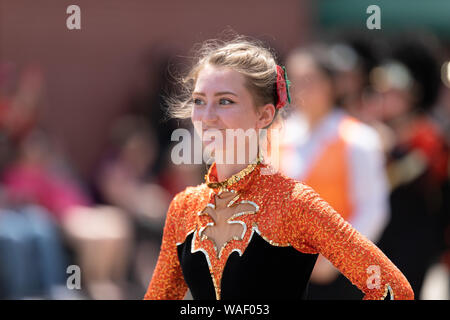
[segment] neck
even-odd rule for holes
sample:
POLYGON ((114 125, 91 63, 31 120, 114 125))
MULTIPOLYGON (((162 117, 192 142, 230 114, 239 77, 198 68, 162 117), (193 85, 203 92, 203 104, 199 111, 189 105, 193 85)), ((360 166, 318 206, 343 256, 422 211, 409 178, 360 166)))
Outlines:
POLYGON ((244 163, 238 163, 237 158, 235 155, 234 162, 230 163, 217 163, 216 161, 216 165, 217 177, 218 181, 223 181, 238 173, 244 169, 249 166, 249 164, 253 163, 257 160, 258 156, 257 154, 250 153, 248 149, 246 151, 244 163))
POLYGON ((217 164, 216 162, 217 176, 218 181, 223 181, 229 178, 235 174, 246 168, 249 164, 250 163, 240 164, 217 164))

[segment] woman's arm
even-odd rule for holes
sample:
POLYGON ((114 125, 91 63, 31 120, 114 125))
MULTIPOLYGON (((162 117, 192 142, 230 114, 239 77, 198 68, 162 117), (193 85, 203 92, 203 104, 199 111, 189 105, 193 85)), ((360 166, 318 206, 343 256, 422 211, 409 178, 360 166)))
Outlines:
POLYGON ((181 205, 183 202, 181 198, 181 194, 177 194, 170 204, 167 215, 164 230, 160 254, 157 262, 156 267, 144 298, 144 300, 180 300, 184 298, 188 288, 183 276, 178 257, 176 243, 177 225, 178 217, 182 211, 181 205))
POLYGON ((414 299, 414 293, 408 281, 396 266, 384 255, 382 251, 369 240, 357 231, 347 222, 326 202, 311 188, 299 183, 294 193, 293 207, 289 219, 291 227, 287 228, 291 244, 300 251, 310 253, 320 253, 326 258, 345 276, 365 294, 364 299, 369 300, 384 299, 389 292, 391 299, 414 299))

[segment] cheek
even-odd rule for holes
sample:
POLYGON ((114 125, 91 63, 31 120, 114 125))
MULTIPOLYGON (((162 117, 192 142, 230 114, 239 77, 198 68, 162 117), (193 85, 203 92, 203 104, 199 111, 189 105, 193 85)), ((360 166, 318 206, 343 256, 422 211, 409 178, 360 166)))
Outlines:
POLYGON ((222 121, 222 125, 227 129, 232 129, 239 128, 240 126, 240 121, 242 121, 242 115, 239 111, 239 110, 224 109, 222 110, 218 110, 217 115, 220 120, 221 123, 222 121))
POLYGON ((241 109, 237 109, 233 110, 230 109, 226 110, 222 110, 222 112, 219 112, 219 117, 222 122, 226 128, 231 129, 247 129, 253 126, 254 122, 253 121, 252 113, 247 112, 246 110, 241 109))
POLYGON ((192 122, 197 121, 199 121, 200 117, 199 118, 199 113, 195 107, 192 107, 191 112, 191 118, 192 122))
POLYGON ((193 111, 191 113, 191 121, 193 125, 194 129, 199 136, 203 135, 202 134, 202 130, 201 126, 202 126, 201 122, 201 118, 199 116, 198 112, 194 111, 194 108, 193 111))

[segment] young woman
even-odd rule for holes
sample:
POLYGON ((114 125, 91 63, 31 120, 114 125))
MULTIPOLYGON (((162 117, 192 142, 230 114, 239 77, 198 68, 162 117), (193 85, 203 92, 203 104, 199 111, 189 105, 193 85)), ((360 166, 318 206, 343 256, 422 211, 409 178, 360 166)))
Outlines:
MULTIPOLYGON (((406 278, 375 245, 359 233, 309 186, 281 174, 254 152, 255 148, 251 139, 244 139, 245 163, 224 161, 213 163, 205 176, 205 183, 194 187, 189 187, 175 196, 170 205, 166 219, 160 255, 144 299, 182 299, 189 287, 194 299, 306 299, 308 281, 319 253, 328 259, 354 284, 365 293, 364 299, 413 299, 414 295, 406 278)), ((272 53, 257 42, 238 37, 230 42, 207 41, 200 51, 199 58, 184 81, 187 96, 172 106, 172 115, 182 118, 190 117, 199 135, 203 137, 211 131, 244 130, 268 128, 279 116, 280 109, 288 103, 289 98, 287 78, 284 69, 277 64, 272 53)), ((214 153, 226 155, 236 150, 236 144, 228 144, 228 139, 223 147, 214 149, 214 153)), ((205 146, 211 146, 207 139, 203 139, 205 146)))

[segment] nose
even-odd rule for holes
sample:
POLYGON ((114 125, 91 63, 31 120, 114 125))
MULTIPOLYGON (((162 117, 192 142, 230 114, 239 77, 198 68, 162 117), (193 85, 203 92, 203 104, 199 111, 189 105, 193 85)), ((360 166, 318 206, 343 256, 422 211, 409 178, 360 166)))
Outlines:
POLYGON ((214 105, 212 103, 208 103, 205 107, 203 116, 202 118, 203 122, 208 123, 214 123, 218 118, 214 105))

